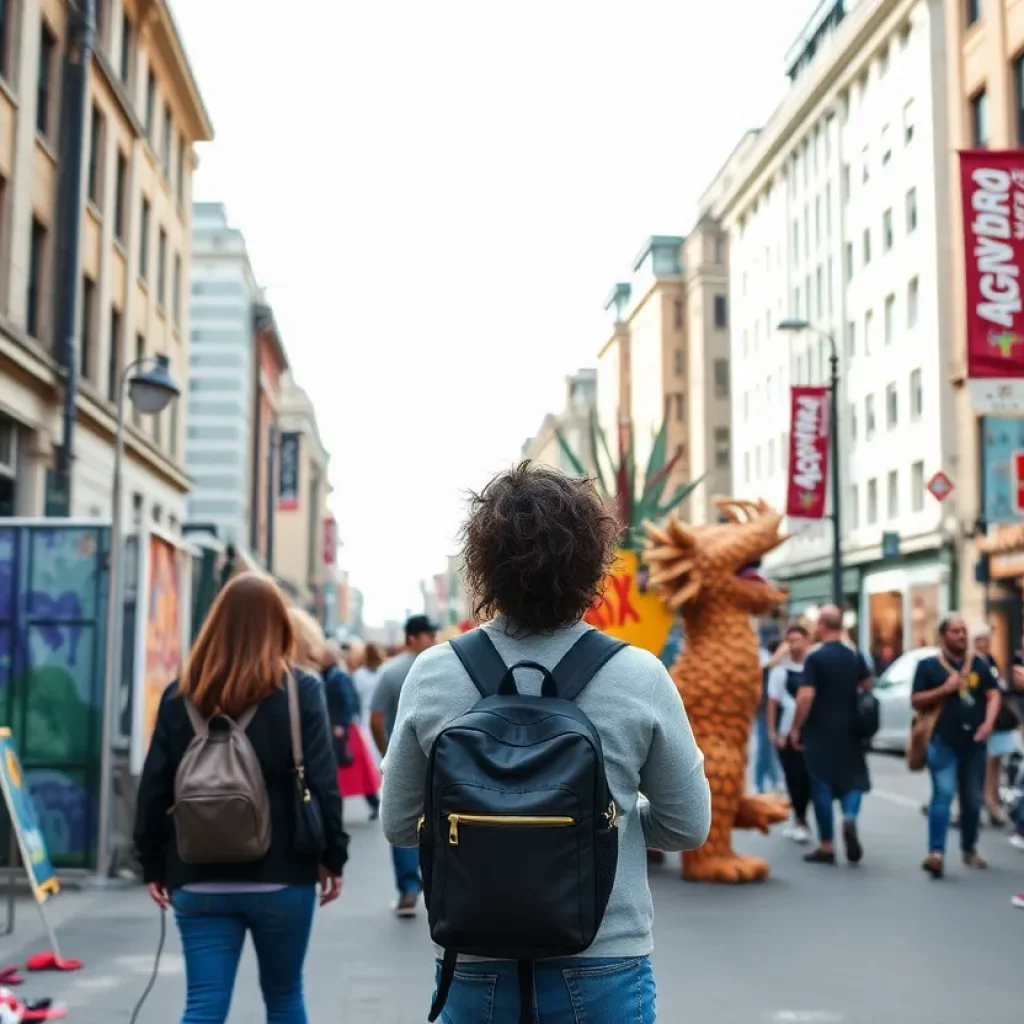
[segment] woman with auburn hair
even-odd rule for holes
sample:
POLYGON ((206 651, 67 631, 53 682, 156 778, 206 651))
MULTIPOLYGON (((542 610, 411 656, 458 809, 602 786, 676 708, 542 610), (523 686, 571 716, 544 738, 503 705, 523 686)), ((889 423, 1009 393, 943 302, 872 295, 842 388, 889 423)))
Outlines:
MULTIPOLYGON (((339 896, 348 846, 319 679, 290 667, 296 636, 283 596, 269 577, 248 571, 231 579, 217 596, 178 681, 163 694, 139 789, 134 840, 151 897, 162 908, 172 907, 182 939, 188 994, 181 1024, 222 1024, 227 1018, 238 965, 247 933, 253 935, 268 1023, 307 1024, 302 976, 319 883, 321 907, 339 896), (265 854, 255 859, 227 850, 218 862, 201 862, 184 855, 173 812, 192 761, 186 762, 182 779, 177 771, 190 747, 227 731, 238 752, 247 744, 257 762, 266 794, 270 834, 265 854), (297 841, 300 793, 297 779, 303 781, 322 818, 323 832, 320 855, 309 853, 310 843, 297 841), (290 694, 296 695, 304 772, 296 770, 292 742, 290 694)), ((218 802, 217 778, 203 778, 218 802)))

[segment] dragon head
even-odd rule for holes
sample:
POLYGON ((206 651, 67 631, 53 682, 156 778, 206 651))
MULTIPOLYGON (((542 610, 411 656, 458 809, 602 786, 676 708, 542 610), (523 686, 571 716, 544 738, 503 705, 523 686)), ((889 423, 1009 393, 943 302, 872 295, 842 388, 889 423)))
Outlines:
POLYGON ((690 527, 673 515, 661 526, 648 522, 643 525, 649 539, 642 556, 650 572, 649 583, 659 589, 671 610, 684 611, 700 599, 707 600, 712 594, 716 601, 754 615, 764 614, 785 601, 787 596, 758 573, 761 558, 788 538, 780 530, 782 516, 762 501, 753 502, 721 497, 715 503, 726 522, 690 527))

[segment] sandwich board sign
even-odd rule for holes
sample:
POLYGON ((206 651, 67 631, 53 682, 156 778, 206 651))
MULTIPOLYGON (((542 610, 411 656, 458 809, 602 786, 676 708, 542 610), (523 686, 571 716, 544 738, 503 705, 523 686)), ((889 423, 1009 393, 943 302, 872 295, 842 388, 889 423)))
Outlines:
POLYGON ((3 726, 0 730, 0 785, 20 854, 35 899, 40 905, 59 891, 59 883, 49 857, 30 794, 25 786, 24 776, 10 729, 3 726))

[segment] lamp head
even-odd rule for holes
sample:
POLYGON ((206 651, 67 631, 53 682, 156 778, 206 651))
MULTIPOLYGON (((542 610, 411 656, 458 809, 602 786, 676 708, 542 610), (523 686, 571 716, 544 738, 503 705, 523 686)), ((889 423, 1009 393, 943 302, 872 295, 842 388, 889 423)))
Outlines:
POLYGON ((169 373, 169 359, 164 355, 159 355, 154 358, 152 366, 133 375, 128 382, 129 397, 135 409, 140 413, 147 415, 156 415, 162 412, 174 398, 180 395, 180 389, 169 373))

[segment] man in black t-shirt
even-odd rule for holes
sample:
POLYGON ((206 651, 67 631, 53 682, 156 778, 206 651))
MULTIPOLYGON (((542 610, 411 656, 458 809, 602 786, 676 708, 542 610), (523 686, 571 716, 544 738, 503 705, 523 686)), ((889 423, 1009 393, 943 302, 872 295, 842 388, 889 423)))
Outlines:
POLYGON ((937 879, 944 874, 944 854, 954 793, 959 792, 961 824, 961 845, 964 862, 969 868, 982 869, 988 866, 976 850, 984 783, 988 740, 999 710, 1000 692, 988 662, 980 656, 968 653, 968 630, 963 618, 954 613, 943 619, 939 629, 941 649, 939 655, 923 659, 918 663, 913 684, 912 707, 918 713, 941 708, 928 751, 928 767, 931 774, 933 790, 928 816, 928 853, 921 867, 937 879))

